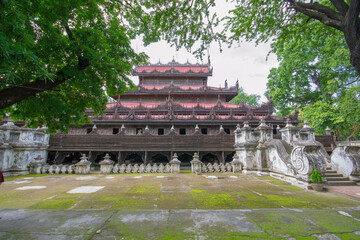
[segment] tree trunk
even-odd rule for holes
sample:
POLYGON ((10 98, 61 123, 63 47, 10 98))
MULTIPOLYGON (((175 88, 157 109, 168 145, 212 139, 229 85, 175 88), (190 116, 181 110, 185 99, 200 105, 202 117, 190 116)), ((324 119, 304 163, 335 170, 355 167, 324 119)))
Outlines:
POLYGON ((360 76, 360 30, 359 21, 360 5, 360 1, 358 0, 351 0, 349 6, 350 6, 344 18, 344 31, 343 29, 345 39, 350 51, 350 62, 354 67, 360 76))
POLYGON ((11 106, 12 105, 28 98, 28 97, 36 95, 38 93, 51 90, 60 84, 61 84, 67 80, 65 77, 60 78, 62 79, 52 81, 40 79, 33 82, 21 85, 16 85, 12 87, 3 89, 0 92, 0 109, 3 109, 11 106))
POLYGON ((357 133, 359 126, 360 125, 355 123, 354 126, 355 126, 354 130, 351 134, 351 135, 347 137, 347 141, 349 141, 351 137, 352 137, 357 133))

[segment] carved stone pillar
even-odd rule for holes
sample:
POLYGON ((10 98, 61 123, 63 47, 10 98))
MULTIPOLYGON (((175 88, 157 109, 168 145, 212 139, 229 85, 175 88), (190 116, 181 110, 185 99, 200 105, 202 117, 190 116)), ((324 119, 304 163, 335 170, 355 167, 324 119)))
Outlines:
POLYGON ((102 161, 98 164, 100 164, 100 172, 103 174, 110 174, 113 168, 114 163, 115 162, 111 160, 111 158, 107 152, 106 155, 104 157, 103 161, 102 161))
POLYGON ((235 143, 234 148, 235 146, 236 153, 243 167, 244 172, 250 171, 257 170, 257 166, 255 156, 256 152, 256 148, 258 144, 252 130, 253 130, 248 124, 248 122, 244 122, 244 126, 240 130, 240 126, 237 126, 237 128, 234 133, 235 133, 235 143))
POLYGON ((258 172, 259 171, 268 171, 268 158, 266 150, 267 148, 265 144, 265 142, 270 141, 274 138, 273 137, 272 127, 271 127, 267 125, 266 124, 264 119, 261 119, 260 125, 254 131, 258 132, 259 138, 259 142, 256 148, 256 159, 257 163, 256 163, 258 172))
POLYGON ((173 158, 170 162, 171 168, 171 173, 180 173, 180 167, 181 161, 178 160, 178 157, 176 153, 174 153, 173 158))
POLYGON ((223 150, 220 155, 220 160, 219 158, 220 162, 221 163, 225 164, 225 154, 223 150))
POLYGON ((78 174, 88 174, 90 172, 90 168, 91 162, 87 160, 86 154, 82 154, 82 157, 80 158, 80 162, 79 162, 75 164, 76 166, 75 173, 78 174))
POLYGON ((300 137, 301 141, 306 141, 310 143, 316 142, 315 141, 315 137, 314 132, 315 134, 315 129, 314 129, 309 126, 307 121, 304 121, 304 125, 302 129, 300 131, 300 137))
POLYGON ((281 136, 282 140, 283 140, 290 144, 292 146, 294 141, 298 141, 299 137, 299 130, 301 130, 297 127, 293 126, 289 119, 286 121, 286 125, 284 128, 280 129, 281 136))
POLYGON ((233 157, 233 161, 231 162, 233 169, 233 173, 240 173, 242 169, 241 168, 241 161, 239 159, 238 155, 235 153, 233 157))
POLYGON ((191 163, 191 167, 192 173, 196 173, 197 174, 201 173, 201 169, 202 163, 199 159, 199 156, 197 152, 195 152, 193 156, 193 160, 189 162, 191 163))

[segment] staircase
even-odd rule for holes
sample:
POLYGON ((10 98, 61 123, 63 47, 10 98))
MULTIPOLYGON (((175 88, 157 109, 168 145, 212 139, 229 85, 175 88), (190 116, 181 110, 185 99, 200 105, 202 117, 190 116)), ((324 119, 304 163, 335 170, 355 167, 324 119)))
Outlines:
POLYGON ((324 184, 331 186, 352 186, 356 185, 356 182, 351 180, 347 177, 345 177, 341 174, 337 173, 337 171, 333 170, 332 169, 328 167, 322 177, 323 177, 324 181, 326 181, 326 183, 324 184))

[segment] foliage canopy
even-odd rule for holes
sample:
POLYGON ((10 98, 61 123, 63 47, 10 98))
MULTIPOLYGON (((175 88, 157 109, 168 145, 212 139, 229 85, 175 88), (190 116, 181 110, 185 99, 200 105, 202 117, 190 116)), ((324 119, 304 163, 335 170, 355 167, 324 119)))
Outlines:
POLYGON ((238 95, 231 100, 230 102, 234 104, 241 104, 243 103, 250 106, 259 106, 259 104, 260 96, 255 94, 249 94, 245 93, 242 87, 240 87, 238 91, 238 95))
POLYGON ((117 95, 135 87, 128 76, 132 74, 133 65, 146 63, 148 57, 143 53, 136 53, 129 42, 140 35, 145 45, 164 39, 178 48, 184 47, 190 50, 198 39, 200 43, 196 54, 200 54, 212 40, 222 38, 221 34, 212 32, 212 27, 217 25, 217 17, 209 13, 209 8, 214 6, 214 0, 186 1, 177 0, 173 1, 158 0, 140 1, 95 0, 83 1, 72 0, 62 1, 36 0, 27 1, 3 0, 0 4, 0 49, 0 114, 10 113, 10 117, 15 120, 25 120, 29 126, 46 125, 51 133, 59 129, 66 132, 70 124, 81 124, 90 120, 84 113, 85 108, 92 108, 98 115, 104 110, 108 95, 117 95))
POLYGON ((300 108, 301 116, 307 120, 317 129, 317 133, 324 133, 326 127, 330 127, 340 137, 345 137, 349 138, 360 135, 358 131, 360 122, 356 110, 359 106, 359 100, 360 48, 360 30, 359 23, 360 1, 328 0, 301 1, 289 0, 285 1, 275 0, 264 1, 250 0, 237 0, 235 9, 231 11, 233 15, 227 18, 227 30, 231 33, 230 41, 234 42, 242 39, 249 40, 256 40, 257 43, 271 40, 272 51, 277 54, 280 64, 278 68, 272 69, 268 77, 267 91, 266 95, 273 98, 274 106, 280 115, 285 116, 291 113, 296 107, 300 108))

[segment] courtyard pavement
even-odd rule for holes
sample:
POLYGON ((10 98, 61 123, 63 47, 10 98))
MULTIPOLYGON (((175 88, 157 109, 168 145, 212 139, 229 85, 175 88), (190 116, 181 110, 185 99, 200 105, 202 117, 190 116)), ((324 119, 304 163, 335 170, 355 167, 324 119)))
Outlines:
POLYGON ((319 193, 298 188, 270 177, 235 174, 212 174, 212 176, 183 173, 178 175, 168 174, 107 175, 93 174, 84 176, 68 175, 32 175, 5 179, 5 183, 0 186, 0 239, 49 239, 53 240, 64 239, 360 239, 360 186, 340 187, 329 187, 327 191, 319 193))
POLYGON ((0 239, 41 239, 45 240, 82 239, 186 239, 360 239, 360 208, 316 209, 264 209, 242 210, 238 209, 232 210, 40 210, 18 209, 0 209, 0 239))

